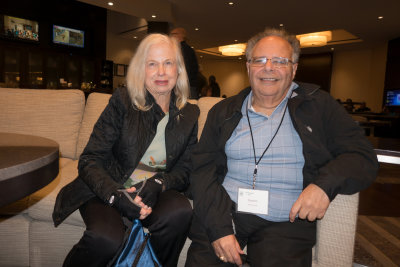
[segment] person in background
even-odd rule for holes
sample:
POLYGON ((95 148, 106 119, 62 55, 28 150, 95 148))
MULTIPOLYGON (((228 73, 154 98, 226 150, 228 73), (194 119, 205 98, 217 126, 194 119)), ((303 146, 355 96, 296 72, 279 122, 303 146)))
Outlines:
POLYGON ((370 143, 342 106, 328 94, 315 85, 293 82, 298 64, 300 45, 295 36, 289 35, 283 30, 267 29, 250 39, 246 48, 247 68, 250 86, 235 96, 220 101, 210 110, 199 142, 192 154, 191 192, 194 200, 194 215, 189 236, 192 241, 185 266, 233 266, 242 264, 243 248, 247 246, 247 260, 252 267, 275 266, 312 266, 312 248, 316 241, 316 220, 323 218, 330 203, 337 194, 352 194, 368 187, 376 177, 378 166, 377 158, 370 143))
POLYGON ((366 102, 361 102, 360 106, 354 111, 357 112, 368 112, 372 110, 366 106, 366 102))
POLYGON ((209 85, 212 89, 212 96, 215 97, 220 97, 220 89, 219 85, 216 81, 216 79, 214 75, 210 75, 212 76, 209 76, 209 85))
POLYGON ((207 86, 208 86, 207 78, 203 75, 202 71, 202 67, 203 66, 199 65, 198 78, 197 80, 198 84, 198 91, 200 92, 200 96, 205 96, 204 91, 203 89, 207 86))
POLYGON ((151 34, 143 39, 130 63, 127 75, 127 88, 119 88, 112 95, 108 104, 95 125, 88 143, 79 159, 78 169, 79 175, 74 181, 62 188, 57 197, 53 214, 53 219, 56 227, 78 208, 87 227, 82 238, 71 250, 64 261, 64 266, 106 266, 117 256, 123 247, 129 223, 134 219, 140 219, 151 234, 150 241, 155 253, 163 266, 176 266, 182 248, 185 242, 192 216, 192 209, 189 201, 181 192, 185 191, 189 184, 189 174, 191 169, 190 154, 193 147, 197 142, 197 121, 199 114, 198 107, 187 102, 189 91, 186 72, 179 45, 174 39, 162 34, 151 34))
POLYGON ((354 110, 354 104, 352 100, 352 98, 351 100, 350 98, 345 101, 347 102, 344 102, 344 108, 348 111, 346 112, 352 113, 354 110))
POLYGON ((178 27, 170 30, 170 36, 177 39, 176 40, 180 43, 186 69, 187 74, 189 79, 190 89, 190 99, 198 99, 199 97, 200 90, 198 87, 198 72, 199 70, 197 58, 195 52, 186 42, 186 31, 183 27, 178 27))

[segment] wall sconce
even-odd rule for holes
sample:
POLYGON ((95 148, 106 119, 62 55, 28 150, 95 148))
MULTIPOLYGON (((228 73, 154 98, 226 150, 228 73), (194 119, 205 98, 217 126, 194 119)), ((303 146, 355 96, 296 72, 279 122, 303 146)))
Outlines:
POLYGON ((325 31, 321 32, 317 32, 299 35, 295 36, 300 42, 301 47, 318 47, 327 45, 328 41, 332 40, 332 32, 330 31, 325 31))
POLYGON ((219 47, 219 51, 225 56, 238 56, 243 54, 245 50, 246 46, 246 44, 234 44, 230 45, 222 46, 219 47))

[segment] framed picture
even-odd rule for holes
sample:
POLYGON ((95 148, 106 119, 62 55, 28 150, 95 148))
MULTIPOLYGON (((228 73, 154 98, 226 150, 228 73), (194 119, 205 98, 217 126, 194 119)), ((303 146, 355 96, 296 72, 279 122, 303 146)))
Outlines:
POLYGON ((121 64, 115 64, 114 71, 114 76, 119 76, 123 77, 127 75, 126 74, 127 65, 121 64))

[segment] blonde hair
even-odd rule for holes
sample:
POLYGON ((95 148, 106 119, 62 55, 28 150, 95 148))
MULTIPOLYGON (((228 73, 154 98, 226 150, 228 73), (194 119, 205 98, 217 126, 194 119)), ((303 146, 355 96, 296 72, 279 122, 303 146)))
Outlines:
POLYGON ((163 34, 150 34, 142 40, 137 49, 135 54, 131 60, 128 68, 127 77, 127 88, 133 104, 138 110, 146 111, 150 109, 152 105, 146 105, 146 95, 149 93, 145 87, 145 71, 146 61, 151 45, 158 44, 164 42, 171 46, 176 56, 176 61, 178 73, 178 76, 176 84, 173 90, 175 94, 176 98, 175 104, 179 109, 183 108, 187 101, 189 93, 189 83, 180 47, 180 46, 175 39, 163 34))

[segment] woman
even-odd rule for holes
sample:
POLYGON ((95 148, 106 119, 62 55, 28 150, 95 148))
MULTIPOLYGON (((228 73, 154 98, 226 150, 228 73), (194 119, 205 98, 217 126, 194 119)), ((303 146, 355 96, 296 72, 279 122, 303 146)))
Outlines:
POLYGON ((197 120, 199 113, 197 106, 187 103, 189 91, 188 79, 179 46, 173 39, 161 34, 151 34, 142 41, 130 63, 127 78, 127 89, 121 88, 114 93, 108 105, 95 125, 89 141, 79 160, 79 175, 75 180, 60 191, 55 206, 53 217, 56 226, 60 224, 66 217, 78 208, 86 225, 86 230, 82 238, 72 249, 65 260, 64 266, 105 266, 121 251, 126 228, 125 217, 131 221, 136 218, 142 219, 142 223, 151 233, 151 243, 158 258, 163 266, 176 266, 180 252, 184 244, 192 214, 192 210, 187 198, 180 193, 188 187, 190 166, 190 151, 197 141, 197 120), (126 191, 134 199, 133 204, 122 191, 126 187, 126 191))

